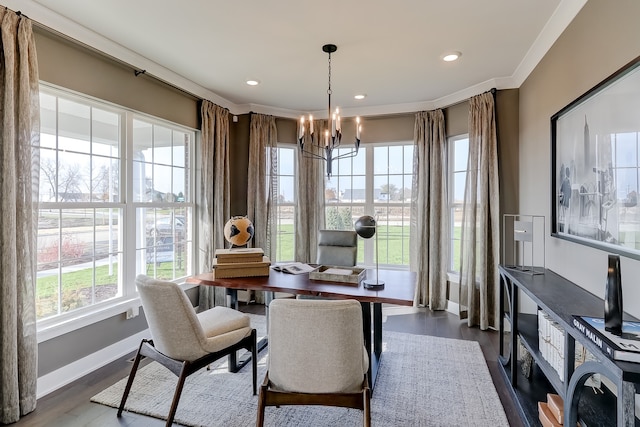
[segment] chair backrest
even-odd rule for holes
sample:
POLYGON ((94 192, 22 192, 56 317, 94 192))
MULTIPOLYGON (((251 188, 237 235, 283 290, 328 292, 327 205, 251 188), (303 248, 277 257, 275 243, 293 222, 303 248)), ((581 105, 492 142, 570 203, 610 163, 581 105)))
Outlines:
POLYGON ((317 264, 337 266, 355 266, 357 262, 357 235, 355 231, 351 230, 319 230, 318 235, 317 264))
POLYGON ((146 318, 156 349, 167 356, 175 359, 192 361, 208 353, 203 348, 203 344, 206 338, 204 332, 191 303, 182 289, 176 283, 154 279, 140 274, 136 279, 136 283, 146 318))
POLYGON ((360 303, 354 300, 311 300, 277 299, 272 301, 269 307, 269 377, 274 388, 290 392, 311 393, 334 393, 361 391, 364 375, 368 368, 368 360, 364 347, 362 312, 360 303))

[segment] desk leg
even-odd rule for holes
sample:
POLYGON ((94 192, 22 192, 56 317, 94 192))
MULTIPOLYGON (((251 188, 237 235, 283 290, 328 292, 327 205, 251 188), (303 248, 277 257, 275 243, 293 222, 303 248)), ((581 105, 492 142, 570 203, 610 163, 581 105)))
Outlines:
MULTIPOLYGON (((248 361, 244 361, 244 364, 241 365, 238 361, 237 352, 235 351, 230 353, 228 357, 228 368, 229 372, 235 373, 239 371, 248 361)), ((227 302, 232 309, 238 310, 238 305, 237 290, 235 289, 226 288, 227 302)))
POLYGON ((373 303, 373 325, 372 322, 372 316, 371 303, 365 302, 361 302, 363 318, 363 323, 364 343, 367 354, 369 358, 369 368, 368 375, 369 387, 373 393, 382 351, 382 315, 380 303, 373 303))

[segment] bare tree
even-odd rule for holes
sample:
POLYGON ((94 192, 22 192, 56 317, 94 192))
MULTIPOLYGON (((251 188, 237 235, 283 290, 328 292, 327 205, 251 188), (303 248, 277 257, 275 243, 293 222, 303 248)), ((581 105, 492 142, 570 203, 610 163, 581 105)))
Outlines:
POLYGON ((77 199, 81 194, 81 184, 83 180, 83 176, 80 165, 78 163, 66 165, 61 164, 58 170, 58 194, 61 200, 77 199))
POLYGON ((49 158, 45 158, 41 160, 40 166, 42 174, 41 177, 41 181, 47 184, 49 188, 51 197, 56 198, 57 194, 57 190, 56 179, 57 169, 55 160, 49 158))

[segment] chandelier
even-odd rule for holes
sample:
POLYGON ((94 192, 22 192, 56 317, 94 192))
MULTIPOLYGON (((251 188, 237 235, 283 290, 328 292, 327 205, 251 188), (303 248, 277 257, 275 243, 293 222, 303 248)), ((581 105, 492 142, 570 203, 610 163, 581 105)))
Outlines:
POLYGON ((326 162, 326 167, 327 177, 330 178, 332 174, 332 162, 338 159, 352 157, 357 155, 360 143, 360 133, 361 131, 360 118, 356 116, 356 134, 354 144, 354 149, 348 152, 334 155, 334 150, 340 147, 342 135, 341 128, 341 119, 338 107, 332 113, 331 98, 332 93, 331 84, 331 54, 337 51, 337 46, 333 44, 327 44, 322 47, 323 51, 328 54, 328 123, 324 135, 314 135, 313 119, 312 115, 301 117, 298 139, 300 149, 306 157, 321 159, 326 162), (310 143, 313 148, 305 147, 305 140, 306 120, 309 124, 310 143))

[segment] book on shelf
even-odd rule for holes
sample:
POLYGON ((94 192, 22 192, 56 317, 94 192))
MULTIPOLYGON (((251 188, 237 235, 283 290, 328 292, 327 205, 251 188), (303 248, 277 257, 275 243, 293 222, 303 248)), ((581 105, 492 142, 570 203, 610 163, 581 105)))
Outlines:
POLYGON ((231 248, 229 249, 217 249, 215 252, 215 257, 218 263, 235 263, 258 262, 262 262, 264 254, 263 249, 259 248, 231 248))
POLYGON ((640 363, 640 322, 632 321, 623 321, 622 331, 622 335, 617 335, 610 332, 605 329, 605 323, 603 318, 573 315, 573 326, 600 348, 605 355, 614 360, 640 363))
POLYGON ((311 272, 318 268, 305 263, 297 262, 293 262, 291 263, 277 264, 272 267, 274 271, 284 272, 290 274, 302 274, 311 272))

